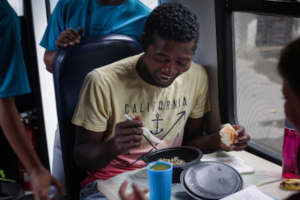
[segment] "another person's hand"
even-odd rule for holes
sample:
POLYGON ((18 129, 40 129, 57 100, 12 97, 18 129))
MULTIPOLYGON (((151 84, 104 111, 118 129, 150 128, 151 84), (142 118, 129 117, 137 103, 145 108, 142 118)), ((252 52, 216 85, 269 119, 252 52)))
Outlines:
POLYGON ((119 190, 119 194, 121 198, 121 200, 145 200, 145 194, 148 193, 149 190, 147 189, 142 190, 134 183, 132 184, 133 190, 134 191, 130 194, 128 195, 124 194, 126 193, 126 188, 128 184, 128 182, 126 181, 124 181, 121 186, 119 190))
POLYGON ((42 168, 32 170, 31 174, 30 172, 30 177, 32 190, 34 194, 35 198, 35 200, 50 200, 48 196, 49 187, 52 185, 53 185, 57 188, 58 192, 62 195, 64 195, 64 193, 63 189, 61 185, 49 172, 49 171, 42 167, 42 168))
POLYGON ((141 118, 138 114, 133 120, 127 120, 116 124, 115 132, 115 136, 114 137, 111 141, 112 141, 112 145, 111 150, 112 148, 112 153, 115 155, 126 153, 130 150, 140 146, 142 139, 142 131, 141 127, 143 127, 143 123, 141 122, 141 118))
POLYGON ((222 142, 221 144, 221 148, 226 151, 240 151, 244 149, 248 146, 248 143, 250 139, 250 136, 245 132, 245 128, 243 126, 239 125, 232 125, 234 129, 235 129, 238 134, 237 137, 234 142, 230 147, 225 146, 222 142))
POLYGON ((71 45, 72 46, 79 43, 82 37, 83 29, 82 27, 79 27, 77 33, 74 29, 70 28, 69 28, 62 32, 60 34, 56 41, 56 46, 59 48, 63 48, 67 47, 71 45))

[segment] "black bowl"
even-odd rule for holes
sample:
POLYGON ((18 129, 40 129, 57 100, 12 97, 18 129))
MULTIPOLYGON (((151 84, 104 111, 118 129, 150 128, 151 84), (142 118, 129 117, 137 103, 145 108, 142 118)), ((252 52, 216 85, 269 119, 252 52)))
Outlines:
POLYGON ((24 195, 25 193, 22 187, 19 183, 15 182, 13 182, 6 180, 0 180, 0 200, 10 200, 18 199, 24 195))
POLYGON ((187 163, 180 165, 173 165, 173 183, 179 183, 180 181, 180 175, 183 170, 199 162, 202 157, 203 153, 198 149, 194 147, 182 146, 180 147, 173 147, 161 149, 151 152, 143 156, 143 158, 142 158, 144 162, 148 163, 159 160, 160 159, 170 159, 176 156, 185 161, 187 163))

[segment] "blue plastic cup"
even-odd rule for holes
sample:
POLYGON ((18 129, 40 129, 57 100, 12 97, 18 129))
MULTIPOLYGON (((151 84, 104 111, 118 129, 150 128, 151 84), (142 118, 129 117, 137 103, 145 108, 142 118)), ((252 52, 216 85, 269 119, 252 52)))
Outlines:
POLYGON ((170 200, 171 194, 172 180, 173 166, 171 163, 162 161, 154 161, 156 162, 152 162, 147 165, 147 171, 149 184, 150 194, 150 200, 170 200), (168 169, 154 169, 157 168, 162 168, 160 167, 166 168, 168 169))

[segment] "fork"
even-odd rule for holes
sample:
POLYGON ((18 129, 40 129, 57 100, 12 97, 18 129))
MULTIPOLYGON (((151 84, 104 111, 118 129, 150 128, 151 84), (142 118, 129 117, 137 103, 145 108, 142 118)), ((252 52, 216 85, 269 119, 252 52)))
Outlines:
MULTIPOLYGON (((142 127, 142 130, 147 132, 149 136, 152 140, 152 141, 154 140, 158 143, 162 142, 161 140, 154 136, 152 134, 149 130, 150 129, 148 129, 144 127, 142 127)), ((157 148, 150 140, 147 136, 146 137, 143 131, 143 136, 150 145, 156 150, 157 150, 157 148)), ((131 116, 130 118, 127 114, 125 114, 125 118, 129 120, 132 120, 131 116)))

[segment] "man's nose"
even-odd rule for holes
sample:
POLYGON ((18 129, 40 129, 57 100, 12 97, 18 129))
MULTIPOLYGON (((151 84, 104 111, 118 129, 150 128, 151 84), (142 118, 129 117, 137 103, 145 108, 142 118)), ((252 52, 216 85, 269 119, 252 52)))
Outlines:
POLYGON ((175 74, 176 69, 175 68, 175 64, 173 62, 170 62, 166 63, 166 64, 164 68, 163 67, 163 72, 169 75, 171 75, 175 74))

